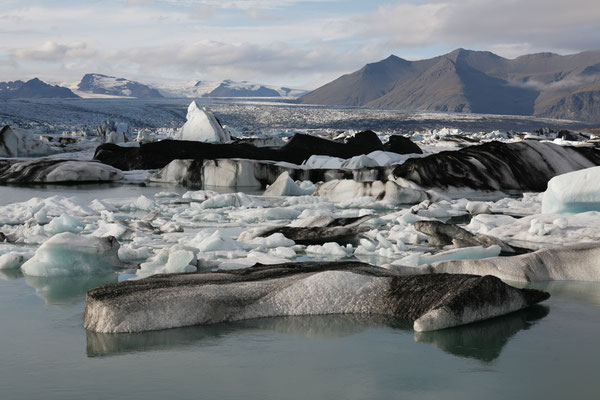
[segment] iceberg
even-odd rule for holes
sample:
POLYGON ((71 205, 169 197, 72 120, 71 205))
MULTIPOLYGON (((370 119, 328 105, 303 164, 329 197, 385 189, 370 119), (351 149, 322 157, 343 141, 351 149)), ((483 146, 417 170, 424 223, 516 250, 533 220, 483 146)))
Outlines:
POLYGON ((291 178, 288 171, 281 174, 266 190, 263 195, 266 196, 298 196, 309 195, 313 193, 315 189, 304 189, 298 186, 291 178))
POLYGON ((521 255, 506 257, 494 257, 477 260, 465 260, 441 261, 430 265, 417 268, 408 267, 399 269, 401 273, 409 275, 435 273, 492 275, 506 281, 527 282, 532 282, 564 280, 600 282, 600 246, 596 243, 581 243, 572 245, 539 250, 535 252, 521 255))
POLYGON ((549 181, 547 190, 544 193, 542 199, 542 213, 546 214, 553 213, 580 213, 590 211, 600 211, 600 167, 592 167, 556 176, 549 181))
POLYGON ((383 181, 364 182, 360 182, 353 180, 339 180, 335 179, 318 185, 316 189, 316 195, 324 197, 333 202, 340 202, 355 198, 359 198, 367 196, 393 204, 415 204, 427 199, 427 195, 424 191, 403 187, 392 181, 382 182, 383 181))
POLYGON ((469 323, 509 313, 532 305, 548 298, 549 294, 538 290, 513 288, 492 276, 438 274, 409 276, 401 276, 396 272, 362 263, 346 262, 305 262, 257 266, 241 270, 153 276, 145 279, 105 285, 87 292, 83 324, 86 329, 103 333, 138 332, 188 326, 277 316, 339 314, 375 314, 395 316, 412 322, 415 331, 430 331, 469 323))
POLYGON ((106 273, 112 271, 116 268, 125 268, 127 265, 119 260, 118 255, 119 243, 112 237, 99 238, 92 236, 84 236, 68 232, 64 232, 50 238, 37 249, 33 257, 24 263, 21 267, 22 272, 27 275, 48 277, 53 276, 63 276, 106 273))
POLYGON ((210 143, 227 143, 231 141, 230 135, 228 131, 224 129, 214 115, 205 108, 199 108, 195 101, 192 101, 188 107, 186 121, 176 139, 190 141, 196 141, 210 143))

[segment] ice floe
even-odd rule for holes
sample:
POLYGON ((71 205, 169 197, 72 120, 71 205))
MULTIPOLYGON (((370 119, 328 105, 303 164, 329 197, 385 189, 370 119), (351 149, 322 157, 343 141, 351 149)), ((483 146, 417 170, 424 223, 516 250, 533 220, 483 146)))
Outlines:
POLYGON ((291 315, 344 314, 352 313, 393 315, 414 322, 414 329, 418 331, 436 330, 477 321, 508 313, 548 299, 547 293, 529 289, 518 289, 507 285, 495 277, 485 276, 437 274, 403 277, 392 271, 359 263, 291 263, 247 269, 244 273, 232 272, 155 276, 144 280, 117 284, 108 284, 88 292, 83 324, 86 329, 98 332, 135 332, 264 317, 291 315))
POLYGON ((112 271, 116 268, 124 268, 125 264, 119 260, 118 255, 119 244, 113 237, 101 238, 90 236, 83 236, 68 232, 64 232, 54 236, 42 244, 36 251, 33 257, 20 266, 24 274, 35 276, 61 276, 104 273, 112 271))

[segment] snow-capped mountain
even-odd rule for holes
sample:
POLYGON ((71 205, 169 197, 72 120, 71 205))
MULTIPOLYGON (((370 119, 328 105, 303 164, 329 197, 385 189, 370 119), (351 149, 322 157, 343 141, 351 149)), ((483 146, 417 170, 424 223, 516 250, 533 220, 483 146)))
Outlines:
POLYGON ((286 87, 266 85, 244 81, 222 80, 224 81, 202 81, 182 83, 178 83, 166 85, 159 85, 161 94, 167 97, 187 97, 191 98, 198 97, 275 97, 296 98, 308 92, 306 90, 296 89, 291 89, 286 87))
POLYGON ((84 97, 95 97, 93 96, 86 96, 86 94, 124 97, 139 98, 159 98, 163 97, 156 89, 144 84, 126 79, 94 73, 95 74, 86 74, 82 79, 77 86, 77 93, 84 97))
POLYGON ((37 78, 35 78, 25 82, 20 80, 8 82, 0 82, 0 99, 13 99, 36 98, 75 98, 79 97, 69 89, 65 87, 50 85, 37 78))

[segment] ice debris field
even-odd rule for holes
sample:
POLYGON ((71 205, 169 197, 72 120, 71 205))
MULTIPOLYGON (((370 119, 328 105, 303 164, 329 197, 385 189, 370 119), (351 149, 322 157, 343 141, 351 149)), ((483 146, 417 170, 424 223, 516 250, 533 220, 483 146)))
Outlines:
MULTIPOLYGON (((196 160, 175 158, 162 169, 123 170, 93 159, 97 146, 106 142, 120 151, 141 151, 144 144, 168 139, 228 146, 275 147, 285 145, 297 132, 348 144, 340 152, 352 150, 352 141, 371 140, 369 134, 358 135, 356 130, 314 129, 246 130, 222 124, 209 109, 192 102, 187 109, 187 121, 178 129, 139 129, 121 122, 103 121, 93 133, 75 131, 41 135, 18 127, 3 127, 0 141, 0 177, 4 183, 74 183, 95 181, 145 185, 158 182, 189 186, 200 183, 205 188, 182 191, 168 190, 126 198, 112 198, 110 194, 90 201, 60 195, 33 197, 27 201, 0 205, 0 271, 20 270, 27 276, 58 277, 115 273, 120 281, 134 281, 160 274, 245 270, 259 264, 263 266, 312 261, 359 261, 384 268, 394 277, 435 273, 493 275, 508 281, 561 280, 600 280, 597 252, 600 229, 600 172, 594 134, 549 131, 525 132, 503 131, 473 132, 447 128, 415 131, 408 136, 420 152, 402 152, 392 146, 394 131, 371 132, 377 150, 344 158, 315 151, 300 164, 273 159, 196 160), (465 151, 493 140, 508 148, 505 163, 531 163, 549 179, 546 190, 534 192, 505 187, 488 167, 465 151), (433 162, 465 153, 461 166, 472 176, 467 183, 455 178, 446 188, 428 184, 433 162), (412 162, 409 172, 400 166, 412 162)), ((513 172, 510 183, 517 188, 537 188, 541 183, 513 172)), ((530 304, 514 298, 503 313, 530 304)), ((318 307, 305 313, 352 312, 343 308, 320 312, 318 307)), ((142 153, 136 153, 140 163, 149 162, 142 153)), ((438 166, 437 173, 453 173, 438 166)))

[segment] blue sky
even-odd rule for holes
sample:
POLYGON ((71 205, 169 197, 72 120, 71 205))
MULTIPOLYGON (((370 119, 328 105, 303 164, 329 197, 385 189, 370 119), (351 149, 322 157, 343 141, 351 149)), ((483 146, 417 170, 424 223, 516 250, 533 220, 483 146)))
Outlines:
POLYGON ((491 51, 509 58, 532 52, 549 51, 565 54, 600 48, 600 3, 596 0, 501 0, 344 1, 290 0, 112 0, 94 1, 52 0, 0 0, 0 81, 37 77, 57 83, 78 81, 85 72, 96 72, 120 76, 147 82, 165 82, 230 79, 243 80, 305 88, 312 88, 392 54, 409 59, 427 58, 449 52, 458 47, 491 51))

